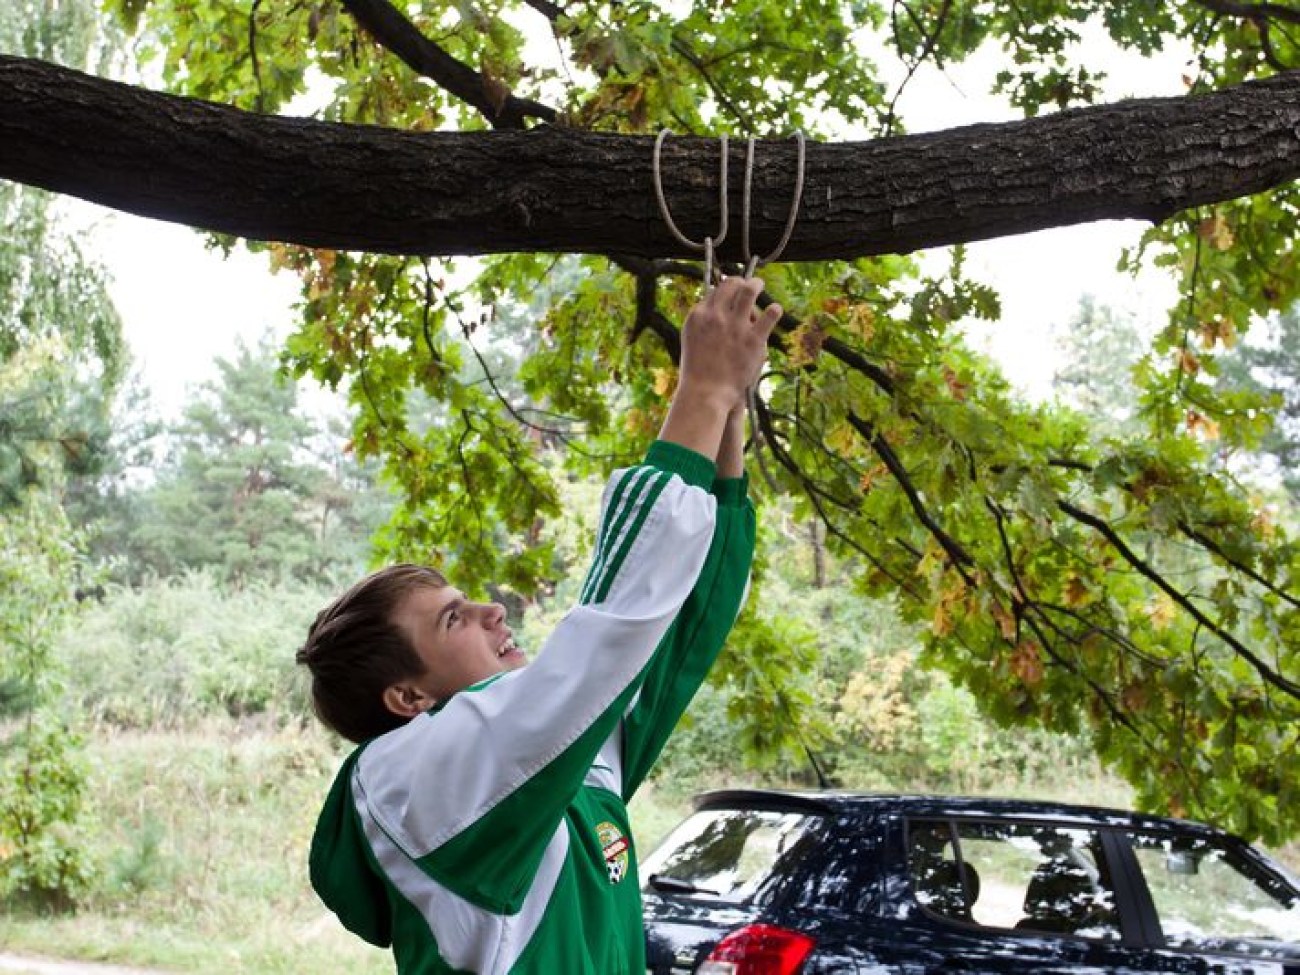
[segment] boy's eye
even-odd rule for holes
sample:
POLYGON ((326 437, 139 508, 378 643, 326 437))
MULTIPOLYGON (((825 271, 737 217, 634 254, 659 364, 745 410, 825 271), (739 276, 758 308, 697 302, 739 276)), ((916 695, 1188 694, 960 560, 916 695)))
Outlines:
POLYGON ((446 615, 447 626, 449 627, 459 620, 459 612, 456 610, 451 610, 446 615))

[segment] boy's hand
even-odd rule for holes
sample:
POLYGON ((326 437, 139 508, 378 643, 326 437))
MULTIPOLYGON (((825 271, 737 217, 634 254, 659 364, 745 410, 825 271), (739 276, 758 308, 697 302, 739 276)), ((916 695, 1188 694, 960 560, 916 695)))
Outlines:
POLYGON ((743 406, 748 388, 757 381, 766 358, 767 339, 783 311, 776 303, 759 312, 754 304, 764 285, 758 278, 727 278, 693 307, 684 324, 679 383, 659 438, 680 444, 711 458, 718 458, 729 415, 743 406))
POLYGON ((744 400, 746 390, 757 381, 766 357, 768 337, 782 313, 779 305, 773 304, 759 313, 754 303, 764 287, 761 279, 732 277, 724 280, 692 308, 684 324, 679 390, 687 395, 710 400, 716 398, 728 411, 744 400))

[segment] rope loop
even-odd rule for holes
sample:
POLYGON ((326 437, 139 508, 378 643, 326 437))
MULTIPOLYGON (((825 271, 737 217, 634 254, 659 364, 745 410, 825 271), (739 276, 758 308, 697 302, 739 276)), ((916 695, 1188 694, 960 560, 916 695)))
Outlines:
MULTIPOLYGON (((725 133, 720 136, 720 160, 719 193, 720 226, 716 236, 707 236, 699 242, 687 238, 673 219, 663 187, 661 155, 663 145, 670 132, 663 128, 655 139, 652 163, 653 185, 660 213, 669 232, 679 244, 692 251, 703 252, 705 260, 704 279, 706 293, 713 288, 715 269, 715 250, 726 239, 729 218, 728 197, 728 137, 725 133)), ((744 277, 752 277, 759 266, 777 261, 790 241, 796 223, 805 184, 806 142, 803 132, 796 130, 797 150, 796 179, 790 208, 782 235, 774 250, 764 257, 752 254, 750 243, 750 226, 755 145, 753 136, 747 140, 742 213, 742 252, 745 263, 744 277)))
MULTIPOLYGON (((706 250, 708 237, 702 242, 693 241, 686 237, 672 218, 663 188, 661 165, 661 154, 663 144, 670 132, 665 128, 656 136, 652 165, 654 188, 661 215, 669 231, 678 242, 689 249, 702 252, 706 250)), ((719 231, 711 238, 714 247, 722 244, 728 232, 728 137, 724 133, 720 138, 721 155, 719 189, 720 208, 721 217, 719 231)))
POLYGON ((752 136, 747 140, 745 174, 744 178, 742 220, 742 252, 746 265, 745 276, 751 278, 759 266, 776 261, 784 251, 791 238, 797 218, 805 183, 806 155, 806 140, 803 132, 797 129, 794 134, 797 141, 796 179, 791 205, 782 235, 774 250, 764 257, 755 256, 750 249, 750 228, 752 185, 754 165, 755 140, 752 136))

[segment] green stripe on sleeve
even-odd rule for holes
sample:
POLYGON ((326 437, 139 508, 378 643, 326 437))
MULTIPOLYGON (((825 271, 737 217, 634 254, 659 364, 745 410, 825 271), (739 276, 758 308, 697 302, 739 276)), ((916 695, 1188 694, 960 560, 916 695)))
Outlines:
POLYGON ((624 518, 623 510, 629 496, 634 499, 639 493, 642 485, 653 473, 652 468, 638 467, 628 470, 620 480, 606 508, 600 529, 590 571, 582 589, 579 601, 582 605, 588 602, 602 566, 608 557, 610 547, 624 518))
POLYGON ((607 534, 607 542, 598 565, 594 567, 588 583, 584 588, 581 603, 586 604, 599 601, 608 590, 607 580, 618 571, 627 550, 629 540, 633 538, 644 522, 646 514, 670 479, 669 475, 650 467, 640 468, 645 475, 638 484, 635 493, 622 507, 607 534), (614 546, 632 519, 636 521, 634 528, 626 534, 623 544, 615 551, 614 546))
POLYGON ((613 561, 604 570, 599 588, 592 601, 597 604, 604 601, 632 545, 662 492, 671 480, 671 476, 660 473, 651 484, 642 503, 637 510, 635 522, 626 533, 613 561))

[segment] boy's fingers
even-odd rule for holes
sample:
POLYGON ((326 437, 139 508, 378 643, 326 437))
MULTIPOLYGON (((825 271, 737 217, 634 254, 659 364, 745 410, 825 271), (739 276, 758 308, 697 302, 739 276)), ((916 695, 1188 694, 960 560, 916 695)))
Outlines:
POLYGON ((723 280, 712 293, 712 297, 720 303, 722 308, 730 313, 742 313, 752 308, 757 297, 763 290, 763 282, 757 278, 730 277, 723 280))
POLYGON ((753 308, 759 295, 763 292, 764 283, 760 278, 742 278, 737 300, 736 311, 747 311, 753 308))
POLYGON ((773 302, 764 309, 759 316, 757 324, 759 328, 763 330, 765 334, 770 334, 783 314, 783 310, 780 304, 773 302))

